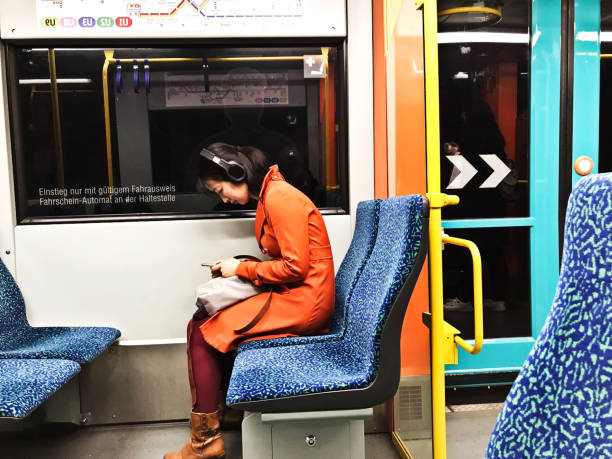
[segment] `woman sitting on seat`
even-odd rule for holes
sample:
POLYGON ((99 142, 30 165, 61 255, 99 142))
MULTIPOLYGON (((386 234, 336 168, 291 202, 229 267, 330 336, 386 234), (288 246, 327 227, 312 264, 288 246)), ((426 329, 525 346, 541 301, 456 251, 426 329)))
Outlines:
POLYGON ((219 458, 225 454, 223 441, 219 432, 223 382, 227 383, 228 353, 247 340, 327 333, 334 306, 334 269, 329 239, 322 216, 309 198, 284 180, 276 165, 270 166, 262 151, 253 147, 239 147, 221 143, 215 143, 200 152, 199 179, 202 188, 217 194, 226 203, 246 205, 251 199, 258 200, 255 222, 255 236, 263 253, 272 259, 263 262, 241 261, 231 258, 217 261, 212 269, 225 277, 236 275, 249 280, 258 286, 272 287, 272 293, 265 292, 242 301, 210 317, 201 318, 195 317, 189 322, 187 333, 188 366, 193 406, 191 416, 192 433, 189 442, 179 451, 166 454, 165 459, 219 458), (271 300, 268 309, 259 320, 253 323, 270 294, 271 300), (246 323, 251 327, 244 332, 246 323))

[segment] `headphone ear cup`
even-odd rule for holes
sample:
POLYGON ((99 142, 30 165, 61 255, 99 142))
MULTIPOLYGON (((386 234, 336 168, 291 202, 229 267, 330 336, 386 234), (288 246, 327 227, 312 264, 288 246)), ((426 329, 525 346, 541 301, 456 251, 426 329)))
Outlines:
MULTIPOLYGON (((241 177, 236 181, 242 181, 248 179, 247 175, 246 170, 242 165, 235 162, 231 160, 230 164, 236 167, 235 171, 240 173, 234 176, 237 177, 241 177)), ((241 151, 241 147, 237 147, 236 153, 238 157, 243 164, 251 163, 250 157, 241 151)))
MULTIPOLYGON (((205 148, 200 151, 200 156, 205 158, 211 161, 220 167, 225 171, 225 175, 233 182, 241 182, 247 178, 246 169, 238 163, 234 161, 228 161, 224 159, 219 157, 205 148)), ((239 152, 238 153, 239 157, 240 155, 249 160, 246 156, 239 152)))
POLYGON ((244 168, 240 165, 232 161, 230 161, 225 169, 229 178, 234 182, 240 182, 246 179, 246 172, 244 168))

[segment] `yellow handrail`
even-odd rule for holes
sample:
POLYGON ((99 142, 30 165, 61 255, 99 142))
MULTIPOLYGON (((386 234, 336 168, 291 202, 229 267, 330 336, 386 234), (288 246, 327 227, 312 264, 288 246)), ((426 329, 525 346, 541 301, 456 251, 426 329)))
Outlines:
MULTIPOLYGON (((240 57, 210 58, 207 59, 208 62, 240 62, 263 61, 285 61, 304 60, 303 56, 253 56, 249 57, 240 57)), ((134 59, 130 58, 112 59, 107 58, 110 62, 129 63, 137 62, 138 63, 143 63, 147 60, 149 63, 172 62, 196 62, 203 63, 203 58, 138 58, 134 59)))
POLYGON ((441 242, 468 248, 472 256, 473 268, 474 300, 474 346, 471 345, 457 335, 455 337, 455 343, 471 354, 475 355, 481 351, 483 344, 483 305, 482 282, 482 266, 480 253, 478 248, 472 241, 448 236, 443 236, 441 242))
POLYGON ((496 9, 496 8, 483 7, 473 6, 469 7, 458 7, 445 10, 438 12, 438 16, 444 16, 453 14, 464 13, 484 13, 493 14, 501 18, 502 14, 501 8, 496 9))

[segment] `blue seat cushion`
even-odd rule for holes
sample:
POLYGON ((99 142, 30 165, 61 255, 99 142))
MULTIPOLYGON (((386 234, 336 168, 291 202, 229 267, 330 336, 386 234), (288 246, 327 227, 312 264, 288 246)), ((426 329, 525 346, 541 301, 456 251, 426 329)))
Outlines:
POLYGON ((245 350, 236 357, 226 399, 228 405, 256 400, 261 400, 352 388, 359 388, 368 386, 375 375, 372 372, 367 357, 353 352, 341 341, 329 341, 302 345, 284 346, 245 350))
POLYGON ((576 186, 570 198, 566 221, 563 258, 559 282, 551 310, 543 327, 507 398, 491 436, 486 455, 490 459, 513 458, 612 458, 612 173, 582 179, 576 186))
POLYGON ((0 359, 60 359, 71 360, 81 363, 89 362, 102 352, 121 335, 118 329, 107 327, 28 327, 12 332, 6 332, 0 333, 0 359))
POLYGON ((270 347, 274 347, 296 345, 317 343, 322 342, 335 341, 341 339, 343 335, 343 330, 335 333, 330 333, 319 335, 298 336, 281 338, 265 339, 257 339, 245 342, 240 345, 237 350, 240 353, 247 350, 256 349, 261 349, 270 347))
POLYGON ((77 363, 65 360, 8 359, 0 361, 0 417, 7 417, 22 418, 26 416, 80 371, 80 367, 77 363))

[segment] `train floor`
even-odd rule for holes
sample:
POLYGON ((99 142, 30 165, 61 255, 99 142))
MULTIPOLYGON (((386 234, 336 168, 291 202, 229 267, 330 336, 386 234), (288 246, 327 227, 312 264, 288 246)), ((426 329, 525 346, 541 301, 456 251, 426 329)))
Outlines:
MULTIPOLYGON (((164 453, 181 447, 189 435, 189 425, 185 422, 105 426, 96 426, 61 432, 48 432, 6 433, 0 434, 0 459, 6 459, 143 459, 162 458, 164 453)), ((447 439, 448 459, 472 459, 484 457, 487 441, 502 404, 464 406, 459 409, 452 406, 447 407, 447 439)), ((365 435, 366 459, 397 459, 401 457, 396 451, 388 432, 365 435)), ((239 459, 243 456, 239 431, 224 432, 227 454, 225 459, 239 459)), ((431 458, 431 442, 415 443, 409 445, 414 459, 431 458)))

